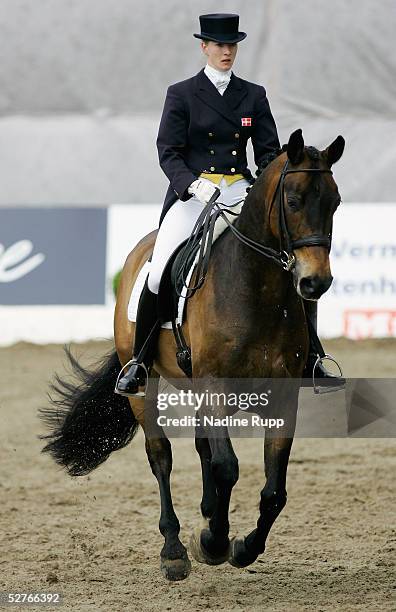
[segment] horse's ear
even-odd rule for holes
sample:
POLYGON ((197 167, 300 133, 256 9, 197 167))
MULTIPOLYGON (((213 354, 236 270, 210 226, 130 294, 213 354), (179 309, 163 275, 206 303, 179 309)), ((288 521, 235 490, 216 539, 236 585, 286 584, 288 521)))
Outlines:
POLYGON ((296 165, 300 163, 303 158, 304 144, 304 140, 302 134, 302 130, 298 129, 291 134, 287 147, 287 152, 288 158, 292 164, 296 165))
POLYGON ((325 149, 324 154, 327 160, 328 166, 330 167, 340 159, 343 153, 345 145, 345 139, 340 135, 325 149))

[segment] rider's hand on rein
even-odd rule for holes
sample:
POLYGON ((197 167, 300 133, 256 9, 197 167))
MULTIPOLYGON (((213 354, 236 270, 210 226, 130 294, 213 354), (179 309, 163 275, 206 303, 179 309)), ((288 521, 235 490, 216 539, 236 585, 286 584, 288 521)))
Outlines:
POLYGON ((196 197, 203 205, 207 205, 210 201, 213 202, 217 199, 220 194, 220 191, 216 185, 209 180, 203 178, 199 178, 191 184, 188 189, 188 193, 196 197))

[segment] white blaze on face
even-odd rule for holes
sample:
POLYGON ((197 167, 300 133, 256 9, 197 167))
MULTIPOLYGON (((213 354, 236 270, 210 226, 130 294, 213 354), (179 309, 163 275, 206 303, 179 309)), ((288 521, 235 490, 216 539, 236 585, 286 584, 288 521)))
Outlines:
POLYGON ((25 276, 44 262, 46 256, 41 253, 29 257, 34 248, 33 243, 29 240, 20 240, 6 249, 0 242, 0 282, 4 283, 13 282, 25 276))

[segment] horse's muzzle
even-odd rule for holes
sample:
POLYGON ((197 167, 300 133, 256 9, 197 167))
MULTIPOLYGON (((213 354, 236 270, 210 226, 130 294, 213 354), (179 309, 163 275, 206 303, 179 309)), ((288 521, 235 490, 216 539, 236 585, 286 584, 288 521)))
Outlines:
POLYGON ((333 278, 331 275, 324 277, 317 275, 313 275, 304 277, 299 280, 297 288, 298 292, 304 299, 317 300, 328 290, 331 285, 333 278))

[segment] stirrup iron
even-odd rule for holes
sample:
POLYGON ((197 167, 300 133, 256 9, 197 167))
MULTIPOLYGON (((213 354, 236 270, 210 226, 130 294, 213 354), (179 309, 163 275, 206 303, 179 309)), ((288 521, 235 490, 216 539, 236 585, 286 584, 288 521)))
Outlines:
POLYGON ((325 386, 324 385, 316 384, 315 377, 315 371, 318 365, 323 363, 323 360, 328 360, 336 364, 339 370, 340 377, 344 379, 343 374, 341 367, 337 361, 331 355, 326 353, 322 358, 319 354, 313 367, 312 376, 312 382, 315 395, 316 394, 321 394, 333 392, 345 389, 346 385, 343 383, 325 386))
POLYGON ((127 397, 145 397, 147 389, 149 378, 149 373, 147 368, 143 362, 139 362, 133 358, 125 364, 121 369, 117 377, 116 384, 115 383, 114 393, 127 397), (120 391, 118 389, 118 385, 119 381, 123 374, 126 367, 137 364, 145 370, 146 376, 146 382, 144 391, 139 391, 136 393, 131 393, 120 391))

